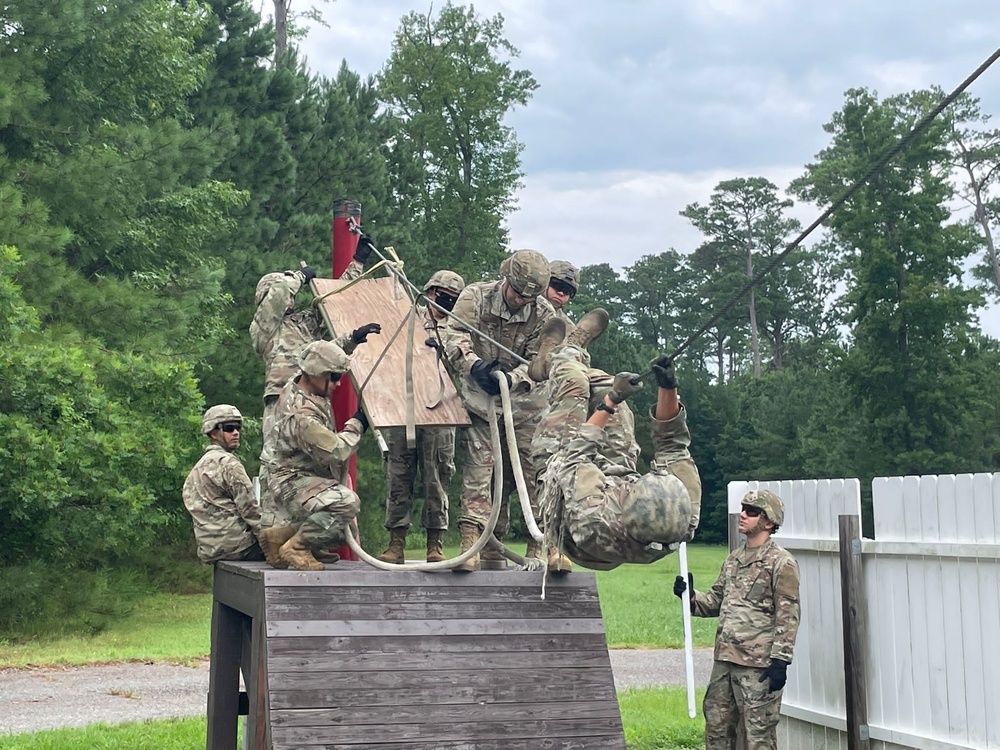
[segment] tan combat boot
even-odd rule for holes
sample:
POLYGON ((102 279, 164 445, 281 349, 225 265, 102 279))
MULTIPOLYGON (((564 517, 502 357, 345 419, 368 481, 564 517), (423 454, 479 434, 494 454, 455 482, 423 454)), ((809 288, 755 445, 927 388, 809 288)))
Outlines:
POLYGON ((426 562, 443 562, 445 558, 443 551, 443 531, 438 529, 427 529, 427 543, 426 562))
POLYGON ((287 568, 287 563, 282 560, 280 553, 281 547, 296 533, 296 526, 273 526, 261 531, 258 536, 258 542, 265 556, 266 561, 274 568, 282 569, 287 568))
POLYGON ((281 560, 286 566, 295 570, 312 571, 324 570, 324 566, 312 554, 310 546, 299 530, 280 549, 281 560))
POLYGON ((595 308, 584 315, 575 328, 566 338, 566 344, 585 348, 604 333, 609 323, 609 314, 604 308, 595 308))
POLYGON ((573 568, 572 563, 568 557, 560 553, 557 547, 552 546, 548 548, 547 565, 549 572, 562 574, 571 572, 573 568))
MULTIPOLYGON (((461 553, 465 553, 474 546, 480 535, 481 531, 477 524, 467 521, 459 522, 459 528, 462 537, 461 546, 461 553)), ((454 572, 472 572, 480 569, 480 559, 478 553, 469 559, 464 563, 454 568, 454 572)))
POLYGON ((526 558, 533 558, 541 560, 541 543, 531 538, 527 543, 525 555, 526 558))
POLYGON ((405 528, 393 528, 390 532, 390 542, 388 547, 384 552, 377 556, 378 560, 388 563, 401 564, 405 563, 405 542, 408 530, 405 528))
POLYGON ((537 353, 529 365, 527 372, 530 378, 538 383, 548 378, 551 365, 552 352, 555 347, 562 343, 566 336, 566 324, 561 318, 551 318, 542 326, 539 336, 537 353))
POLYGON ((505 570, 507 566, 507 561, 499 547, 493 544, 500 544, 502 540, 496 539, 488 543, 481 553, 481 570, 505 570))

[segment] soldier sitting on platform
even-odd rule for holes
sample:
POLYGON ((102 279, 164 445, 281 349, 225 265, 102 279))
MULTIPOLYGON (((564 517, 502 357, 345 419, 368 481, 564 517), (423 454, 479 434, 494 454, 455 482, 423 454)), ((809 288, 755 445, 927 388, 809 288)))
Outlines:
MULTIPOLYGON (((618 373, 606 397, 591 411, 589 390, 574 385, 588 361, 585 350, 570 339, 564 342, 565 325, 559 318, 547 321, 541 335, 535 375, 548 373, 552 403, 543 421, 561 420, 566 438, 560 446, 543 445, 545 468, 541 476, 540 504, 548 540, 559 545, 568 558, 588 568, 607 570, 624 563, 651 563, 674 551, 679 543, 691 539, 700 519, 701 481, 689 451, 690 439, 684 407, 679 400, 673 362, 664 355, 650 363, 658 385, 657 402, 651 415, 655 452, 648 475, 641 475, 625 462, 610 461, 606 455, 607 424, 622 402, 642 385, 634 373, 618 373)), ((606 311, 596 309, 581 319, 579 328, 590 329, 589 340, 595 339, 608 320, 606 311)), ((549 553, 550 569, 560 570, 561 555, 549 553)))

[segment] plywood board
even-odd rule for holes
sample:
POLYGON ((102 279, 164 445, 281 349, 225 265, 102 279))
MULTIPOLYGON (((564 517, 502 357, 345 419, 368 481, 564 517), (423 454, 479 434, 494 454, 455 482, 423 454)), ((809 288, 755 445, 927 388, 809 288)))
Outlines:
MULTIPOLYGON (((346 281, 316 278, 312 282, 313 291, 321 300, 318 304, 326 324, 335 336, 343 335, 367 323, 376 322, 382 326, 382 334, 369 336, 367 343, 359 345, 353 354, 350 375, 356 389, 367 381, 361 396, 371 425, 376 428, 403 427, 407 422, 407 322, 390 345, 393 334, 411 311, 411 299, 391 277, 362 279, 349 286, 346 281)), ((414 421, 415 426, 470 425, 470 419, 451 380, 438 360, 435 350, 425 345, 426 335, 419 315, 414 322, 412 370, 414 421)))

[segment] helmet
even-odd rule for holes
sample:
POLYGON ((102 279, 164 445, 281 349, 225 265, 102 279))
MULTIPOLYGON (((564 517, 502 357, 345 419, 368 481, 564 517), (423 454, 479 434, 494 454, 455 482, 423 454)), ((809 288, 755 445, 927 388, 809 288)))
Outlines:
POLYGON ((260 305, 270 290, 279 280, 283 279, 285 274, 280 272, 266 274, 260 279, 256 287, 255 296, 255 305, 260 305))
POLYGON ((549 263, 543 255, 533 250, 518 250, 506 258, 500 266, 500 271, 515 292, 524 297, 532 297, 542 294, 549 284, 549 263))
POLYGON ((239 410, 234 406, 227 404, 218 404, 207 409, 202 418, 202 422, 201 429, 203 434, 208 434, 214 430, 219 424, 227 422, 238 422, 242 425, 242 416, 239 410))
POLYGON ((574 294, 579 291, 580 275, 580 270, 568 261, 558 260, 550 263, 549 268, 549 274, 551 279, 556 279, 565 283, 572 287, 574 294))
POLYGON ((306 374, 316 376, 328 373, 344 374, 350 369, 350 358, 341 347, 330 341, 321 340, 309 343, 300 350, 298 357, 298 363, 300 370, 306 374))
POLYGON ((761 509, 776 526, 781 526, 783 522, 784 509, 782 501, 778 495, 768 490, 754 490, 747 493, 742 500, 742 504, 761 509))
POLYGON ((439 270, 430 277, 423 287, 423 291, 426 292, 435 287, 443 289, 451 293, 456 296, 460 294, 465 286, 464 280, 458 273, 448 270, 439 270))
POLYGON ((642 543, 658 542, 666 544, 683 542, 688 534, 692 511, 691 498, 685 486, 675 474, 652 472, 641 477, 632 487, 623 510, 622 518, 625 528, 631 537, 642 543))

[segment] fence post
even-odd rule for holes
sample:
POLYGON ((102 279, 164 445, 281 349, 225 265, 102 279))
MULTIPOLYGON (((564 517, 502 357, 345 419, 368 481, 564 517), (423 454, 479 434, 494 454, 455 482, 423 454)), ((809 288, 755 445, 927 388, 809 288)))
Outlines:
POLYGON ((839 515, 839 546, 842 598, 845 679, 846 693, 848 750, 869 750, 870 746, 867 710, 866 674, 864 656, 864 598, 863 593, 860 518, 855 515, 839 515))

